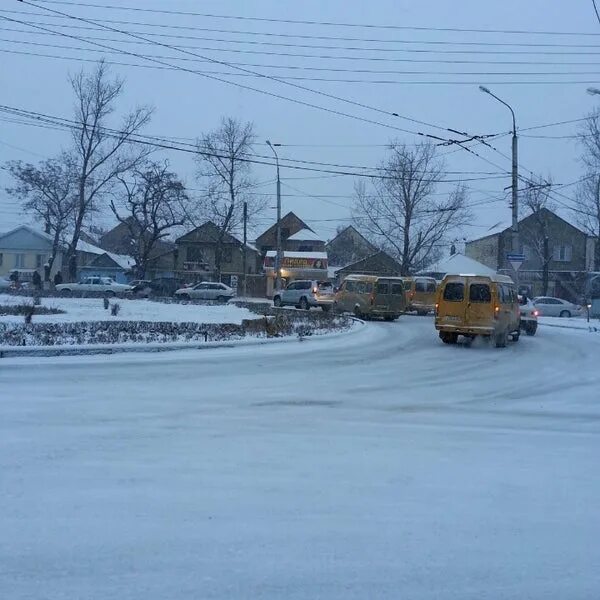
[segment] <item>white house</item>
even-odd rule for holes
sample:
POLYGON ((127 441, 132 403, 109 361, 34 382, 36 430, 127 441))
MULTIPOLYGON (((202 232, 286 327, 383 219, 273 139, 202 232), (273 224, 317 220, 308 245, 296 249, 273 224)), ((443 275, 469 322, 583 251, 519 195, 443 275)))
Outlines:
MULTIPOLYGON (((22 225, 18 227, 0 235, 0 277, 7 277, 14 271, 18 271, 20 281, 30 281, 36 269, 41 277, 44 278, 44 266, 52 256, 53 237, 28 225, 22 225)), ((56 272, 62 268, 63 251, 60 247, 50 273, 51 279, 56 272)))

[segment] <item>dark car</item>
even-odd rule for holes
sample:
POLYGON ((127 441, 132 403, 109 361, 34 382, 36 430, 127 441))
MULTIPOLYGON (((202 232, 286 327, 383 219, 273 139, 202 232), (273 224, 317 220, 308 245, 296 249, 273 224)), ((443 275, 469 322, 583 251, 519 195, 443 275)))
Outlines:
POLYGON ((161 278, 156 278, 149 283, 150 290, 150 295, 158 297, 173 297, 175 291, 183 287, 185 283, 182 279, 163 277, 161 278))

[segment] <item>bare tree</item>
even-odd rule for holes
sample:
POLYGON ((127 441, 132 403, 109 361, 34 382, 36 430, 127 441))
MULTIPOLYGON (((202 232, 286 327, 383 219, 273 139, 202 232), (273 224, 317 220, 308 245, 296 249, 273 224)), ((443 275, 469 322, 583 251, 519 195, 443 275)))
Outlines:
POLYGON ((587 234, 595 239, 594 271, 600 270, 600 109, 595 109, 587 118, 580 133, 580 142, 583 148, 582 161, 588 169, 588 175, 582 179, 577 195, 578 205, 574 211, 579 224, 587 234))
POLYGON ((76 250, 85 218, 96 207, 99 200, 107 194, 118 176, 133 168, 149 154, 148 148, 133 149, 130 143, 132 136, 150 121, 151 109, 144 107, 138 107, 124 117, 118 130, 107 128, 107 121, 115 109, 116 102, 123 90, 124 81, 119 78, 110 79, 110 74, 106 65, 102 60, 90 74, 83 70, 69 80, 76 98, 74 119, 78 125, 73 130, 73 147, 70 154, 76 167, 77 186, 73 230, 67 250, 67 259, 70 280, 76 278, 76 250))
POLYGON ((223 118, 219 127, 215 130, 204 134, 198 141, 198 179, 206 183, 208 191, 197 213, 200 218, 211 221, 218 227, 218 235, 215 245, 215 275, 220 280, 223 254, 223 245, 226 234, 231 234, 241 227, 243 220, 243 203, 247 203, 249 221, 267 207, 264 197, 249 194, 255 183, 251 176, 251 164, 248 160, 255 141, 255 136, 252 123, 244 123, 232 118, 223 118))
POLYGON ((549 244, 550 234, 549 230, 550 222, 550 215, 549 211, 555 209, 550 197, 552 183, 550 178, 539 177, 529 182, 524 192, 521 203, 527 213, 531 216, 521 228, 521 239, 527 240, 527 245, 539 260, 542 267, 542 295, 547 295, 549 283, 549 268, 552 258, 552 254, 549 244))
POLYGON ((444 179, 444 165, 436 156, 435 146, 424 144, 412 148, 395 141, 390 144, 390 154, 380 165, 380 176, 372 180, 370 186, 359 180, 355 187, 355 203, 353 209, 353 218, 358 228, 397 258, 400 263, 403 275, 407 275, 431 262, 441 244, 446 242, 449 235, 464 224, 470 216, 466 206, 466 189, 459 185, 446 196, 436 196, 436 188, 444 179))
POLYGON ((51 270, 61 246, 65 241, 66 234, 71 226, 75 208, 76 180, 74 176, 74 166, 68 154, 63 154, 59 158, 42 161, 37 166, 19 161, 7 162, 7 169, 17 184, 13 187, 7 189, 7 193, 21 201, 24 210, 32 213, 37 220, 42 222, 46 233, 52 236, 52 248, 51 255, 48 261, 48 275, 51 270))
POLYGON ((118 221, 126 226, 131 244, 129 252, 134 259, 137 277, 145 278, 148 262, 160 241, 167 237, 172 229, 186 222, 188 197, 184 186, 175 173, 168 171, 168 163, 147 162, 124 175, 118 175, 121 186, 110 201, 111 209, 118 221))

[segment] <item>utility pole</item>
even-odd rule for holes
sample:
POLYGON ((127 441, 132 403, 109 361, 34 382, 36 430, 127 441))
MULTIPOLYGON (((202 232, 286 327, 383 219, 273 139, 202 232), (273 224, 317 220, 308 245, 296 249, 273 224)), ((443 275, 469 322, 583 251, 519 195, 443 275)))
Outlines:
POLYGON ((281 187, 279 161, 277 153, 273 147, 279 144, 272 144, 268 139, 266 142, 273 152, 276 159, 277 181, 276 193, 277 197, 277 211, 276 234, 276 255, 275 268, 276 272, 275 287, 276 291, 281 289, 281 269, 283 262, 283 255, 281 233, 281 187))
POLYGON ((479 86, 480 90, 494 98, 509 109, 511 113, 513 126, 512 131, 512 211, 512 247, 511 249, 513 253, 518 253, 520 249, 519 244, 518 205, 518 142, 516 126, 516 120, 514 111, 510 105, 501 99, 484 86, 479 86))
MULTIPOLYGON (((505 106, 510 110, 512 117, 512 186, 512 202, 511 206, 512 212, 511 241, 511 250, 513 254, 520 253, 519 235, 518 210, 518 143, 515 113, 511 106, 493 93, 487 87, 479 85, 479 89, 483 92, 489 95, 505 106)), ((519 283, 518 278, 518 269, 515 268, 516 286, 518 290, 519 283)))
POLYGON ((244 201, 243 206, 243 269, 243 281, 242 286, 244 299, 247 295, 247 203, 248 202, 244 201))

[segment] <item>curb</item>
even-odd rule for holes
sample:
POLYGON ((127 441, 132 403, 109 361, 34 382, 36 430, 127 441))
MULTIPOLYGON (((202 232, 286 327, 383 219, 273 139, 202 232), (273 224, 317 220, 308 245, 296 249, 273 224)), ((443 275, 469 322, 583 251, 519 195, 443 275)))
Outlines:
POLYGON ((569 325, 552 324, 546 323, 538 322, 539 325, 543 327, 548 327, 566 329, 578 331, 582 331, 591 333, 600 332, 600 326, 594 326, 590 325, 586 327, 580 327, 569 325))
POLYGON ((67 356, 79 356, 104 354, 164 352, 180 350, 206 350, 215 349, 259 346, 288 343, 302 343, 323 340, 330 340, 356 333, 361 330, 365 323, 355 318, 350 318, 355 324, 346 330, 320 334, 304 337, 290 336, 278 338, 256 338, 225 341, 201 342, 197 341, 189 342, 174 342, 142 344, 138 343, 120 344, 96 344, 57 346, 0 346, 0 359, 14 357, 67 356))

